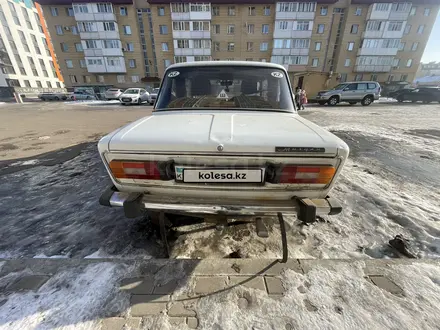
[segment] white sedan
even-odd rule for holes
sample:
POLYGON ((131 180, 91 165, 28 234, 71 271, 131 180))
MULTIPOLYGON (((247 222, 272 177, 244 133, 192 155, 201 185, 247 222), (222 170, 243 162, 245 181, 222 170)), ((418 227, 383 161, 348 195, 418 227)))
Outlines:
POLYGON ((149 101, 149 94, 145 89, 139 88, 130 88, 126 90, 118 97, 123 106, 124 105, 129 104, 141 104, 149 101))
POLYGON ((329 193, 339 176, 350 151, 346 143, 328 131, 299 116, 295 108, 291 86, 284 66, 269 63, 253 62, 213 61, 175 64, 167 68, 152 115, 138 120, 119 129, 102 138, 97 147, 113 184, 101 195, 101 205, 123 208, 127 217, 139 216, 144 209, 161 214, 170 213, 182 213, 215 218, 220 223, 229 217, 256 215, 257 227, 260 216, 266 214, 278 214, 279 219, 285 213, 296 214, 301 222, 313 222, 318 215, 339 213, 342 206, 329 193))

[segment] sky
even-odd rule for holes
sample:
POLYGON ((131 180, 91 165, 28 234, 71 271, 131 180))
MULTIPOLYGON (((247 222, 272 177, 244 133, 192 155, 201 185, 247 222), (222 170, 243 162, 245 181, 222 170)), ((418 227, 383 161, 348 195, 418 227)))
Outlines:
POLYGON ((426 47, 422 58, 422 62, 425 63, 433 61, 440 61, 440 11, 435 22, 435 23, 430 36, 428 43, 426 47))

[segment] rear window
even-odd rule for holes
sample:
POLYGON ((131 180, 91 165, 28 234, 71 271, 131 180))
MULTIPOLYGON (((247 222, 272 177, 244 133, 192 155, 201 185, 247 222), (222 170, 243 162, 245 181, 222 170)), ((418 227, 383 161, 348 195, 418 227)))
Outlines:
POLYGON ((357 85, 357 89, 360 90, 366 90, 367 88, 367 83, 358 83, 357 85))
POLYGON ((232 66, 220 66, 211 65, 207 66, 181 67, 168 69, 165 73, 161 91, 156 106, 156 110, 179 109, 210 108, 229 110, 230 109, 265 110, 272 111, 282 110, 293 111, 294 107, 288 80, 283 70, 267 67, 230 65, 232 66))
POLYGON ((368 89, 373 89, 377 88, 377 85, 373 83, 368 83, 368 89))

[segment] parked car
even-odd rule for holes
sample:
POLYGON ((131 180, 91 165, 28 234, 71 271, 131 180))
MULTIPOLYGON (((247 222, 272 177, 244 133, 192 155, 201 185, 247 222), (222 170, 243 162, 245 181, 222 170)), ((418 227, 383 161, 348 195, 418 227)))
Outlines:
POLYGON ((97 94, 93 94, 85 90, 76 90, 78 91, 74 91, 71 95, 71 99, 74 100, 96 100, 99 98, 95 95, 97 94))
POLYGON ((124 90, 115 88, 111 88, 107 90, 106 90, 104 94, 104 98, 108 100, 119 100, 120 96, 123 94, 124 90))
POLYGON ((415 89, 416 88, 405 88, 401 89, 388 93, 387 97, 397 99, 398 96, 402 93, 406 93, 415 89))
POLYGON ((42 101, 51 100, 65 100, 67 99, 67 95, 64 93, 46 92, 38 95, 38 98, 42 100, 42 101))
POLYGON ((440 88, 424 87, 408 90, 404 90, 400 93, 394 97, 398 102, 410 101, 416 103, 414 102, 422 101, 423 103, 440 102, 440 88))
POLYGON ((329 193, 337 180, 349 153, 348 145, 335 135, 298 115, 295 107, 287 70, 283 66, 270 63, 235 61, 213 61, 181 63, 169 66, 165 72, 161 88, 152 115, 133 122, 103 137, 98 144, 99 153, 113 183, 101 196, 100 203, 105 206, 122 207, 127 217, 138 217, 144 209, 162 214, 169 213, 179 213, 208 216, 221 222, 226 216, 274 214, 278 212, 296 214, 301 221, 308 222, 315 221, 317 214, 335 214, 341 212, 341 205, 329 193))
POLYGON ((125 90, 123 94, 121 94, 119 98, 120 102, 124 105, 129 104, 140 104, 145 102, 149 102, 149 94, 145 89, 139 88, 130 88, 126 90, 125 90))
POLYGON ((341 102, 347 102, 352 105, 361 102, 362 106, 367 106, 379 99, 381 90, 381 86, 377 82, 373 81, 361 81, 357 82, 348 82, 342 83, 330 90, 324 90, 319 92, 315 99, 321 105, 327 104, 333 106, 334 106, 341 102))
POLYGON ((148 101, 150 105, 153 105, 155 103, 159 90, 159 88, 154 88, 154 90, 153 88, 149 94, 149 101, 148 101))

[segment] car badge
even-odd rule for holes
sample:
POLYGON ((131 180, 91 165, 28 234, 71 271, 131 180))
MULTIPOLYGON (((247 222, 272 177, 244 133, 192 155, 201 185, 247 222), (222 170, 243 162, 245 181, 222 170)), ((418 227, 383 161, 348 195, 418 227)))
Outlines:
POLYGON ((224 146, 221 144, 217 146, 217 150, 220 152, 222 152, 224 150, 224 146))

